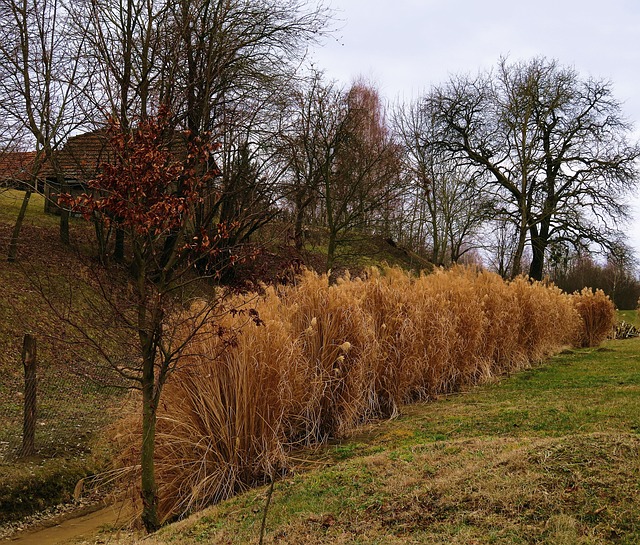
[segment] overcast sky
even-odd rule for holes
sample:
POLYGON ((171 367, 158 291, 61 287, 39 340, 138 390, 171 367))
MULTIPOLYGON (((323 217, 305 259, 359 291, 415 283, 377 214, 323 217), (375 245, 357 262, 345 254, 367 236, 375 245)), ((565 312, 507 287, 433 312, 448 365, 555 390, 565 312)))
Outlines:
MULTIPOLYGON (((526 2, 515 0, 327 0, 336 13, 338 32, 313 54, 316 67, 325 70, 327 77, 348 84, 360 75, 377 84, 382 94, 392 102, 396 99, 407 100, 418 96, 432 85, 445 82, 451 74, 472 73, 495 66, 500 56, 508 56, 511 61, 525 60, 540 55, 559 60, 561 64, 574 67, 581 75, 607 79, 613 83, 614 96, 623 103, 623 112, 635 126, 635 139, 640 138, 640 0, 538 0, 526 2)), ((633 200, 635 219, 626 231, 640 258, 640 195, 633 200)))

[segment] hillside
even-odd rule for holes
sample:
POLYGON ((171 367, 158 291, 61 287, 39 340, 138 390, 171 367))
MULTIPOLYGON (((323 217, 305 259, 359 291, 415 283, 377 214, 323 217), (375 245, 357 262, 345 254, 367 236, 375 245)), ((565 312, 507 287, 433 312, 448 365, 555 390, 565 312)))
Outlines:
MULTIPOLYGON (((58 240, 57 217, 44 215, 42 197, 32 196, 21 235, 17 263, 7 263, 6 256, 9 238, 23 194, 15 191, 4 191, 0 197, 0 282, 3 288, 0 297, 0 465, 0 523, 70 499, 77 482, 82 477, 95 471, 99 465, 92 452, 97 433, 110 419, 109 409, 120 402, 121 390, 108 387, 88 378, 77 362, 84 354, 82 346, 68 345, 68 326, 62 323, 41 292, 54 287, 64 298, 85 296, 74 291, 78 275, 82 275, 86 262, 74 248, 63 247, 58 240), (23 399, 22 340, 26 333, 34 335, 37 343, 38 379, 36 439, 36 456, 21 460, 15 459, 21 444, 23 399)), ((84 222, 76 221, 72 223, 72 234, 78 241, 88 231, 84 222)))
MULTIPOLYGON (((294 469, 277 479, 266 520, 265 543, 600 543, 605 542, 636 543, 640 538, 638 489, 640 478, 640 382, 638 370, 639 339, 609 342, 600 349, 568 351, 538 368, 520 373, 503 382, 404 408, 401 418, 372 425, 347 440, 322 449, 294 453, 294 469)), ((69 498, 78 479, 98 467, 90 452, 95 433, 111 418, 105 409, 118 403, 119 395, 89 380, 73 365, 82 347, 64 345, 65 331, 40 292, 39 285, 74 286, 74 274, 81 280, 87 263, 86 253, 59 246, 55 219, 41 214, 36 200, 24 230, 18 265, 0 264, 0 276, 6 288, 0 298, 0 336, 1 348, 0 415, 9 425, 0 432, 0 444, 8 454, 20 433, 20 344, 23 333, 32 331, 39 340, 39 358, 44 372, 37 458, 20 463, 6 462, 0 466, 6 476, 0 486, 0 501, 11 500, 27 511, 69 498)), ((143 543, 258 543, 264 508, 270 495, 268 488, 255 489, 162 530, 143 543)), ((383 240, 374 239, 353 247, 355 268, 379 260, 416 265, 417 257, 383 240)), ((300 258, 321 262, 323 252, 316 246, 300 257, 272 246, 250 265, 254 275, 267 268, 271 273, 300 258)), ((5 248, 17 198, 0 212, 0 252, 5 248)), ((77 221, 72 227, 78 235, 88 232, 86 224, 77 221)), ((107 528, 97 539, 118 540, 107 528)), ((125 286, 114 277, 110 290, 123 290, 125 286)), ((119 543, 131 543, 135 536, 126 532, 119 543)))

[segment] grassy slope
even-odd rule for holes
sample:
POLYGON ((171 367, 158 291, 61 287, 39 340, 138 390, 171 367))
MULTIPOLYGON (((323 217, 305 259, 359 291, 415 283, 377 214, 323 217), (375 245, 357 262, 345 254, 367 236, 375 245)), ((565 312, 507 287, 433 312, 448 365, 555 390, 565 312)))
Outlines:
MULTIPOLYGON (((540 367, 514 376, 499 384, 407 408, 401 418, 375 426, 350 440, 316 454, 301 454, 314 469, 290 475, 277 482, 268 516, 265 543, 459 544, 520 543, 579 544, 614 543, 640 543, 640 339, 607 342, 601 349, 576 351, 559 355, 540 367)), ((144 544, 234 544, 257 543, 267 489, 254 490, 165 529, 144 544)), ((119 543, 131 543, 131 535, 119 543)))
MULTIPOLYGON (((80 269, 76 254, 58 243, 58 217, 43 214, 43 197, 32 195, 21 236, 17 263, 9 264, 6 259, 9 237, 22 200, 23 193, 11 190, 0 193, 0 285, 4 286, 0 294, 0 422, 0 521, 24 515, 52 504, 69 499, 77 480, 95 468, 90 447, 96 432, 107 422, 108 416, 105 407, 112 405, 117 397, 112 390, 106 390, 69 371, 68 363, 73 363, 77 349, 62 345, 55 339, 64 336, 64 329, 39 293, 30 277, 59 280, 64 277, 63 271, 80 269), (36 429, 37 456, 27 460, 15 460, 13 455, 21 443, 23 374, 20 356, 23 335, 28 332, 36 335, 39 369, 38 398, 38 425, 36 429)), ((87 226, 75 220, 72 224, 72 237, 77 237, 87 226)))
POLYGON ((631 310, 626 310, 622 311, 618 311, 618 319, 630 323, 634 325, 638 328, 640 328, 640 318, 637 311, 631 310))
MULTIPOLYGON (((640 541, 640 506, 638 501, 640 430, 640 340, 608 342, 604 351, 583 351, 562 355, 540 368, 509 379, 502 384, 406 409, 403 418, 373 427, 353 439, 317 453, 301 453, 301 470, 277 482, 267 524, 267 543, 635 543, 640 541)), ((8 405, 19 411, 20 401, 15 395, 20 374, 15 365, 24 326, 47 329, 52 319, 18 269, 0 260, 0 282, 5 286, 0 301, 0 371, 0 409, 8 405)), ((58 491, 73 486, 74 478, 63 484, 60 467, 83 473, 89 434, 77 439, 79 415, 92 427, 104 414, 95 392, 87 390, 65 407, 53 435, 61 458, 0 466, 0 484, 11 484, 13 494, 34 475, 58 491)), ((257 543, 266 491, 262 489, 248 493, 162 531, 155 543, 257 543)), ((69 263, 70 258, 56 245, 57 219, 41 214, 41 203, 34 197, 25 228, 22 259, 39 267, 37 257, 47 256, 47 272, 69 263)), ((19 196, 11 193, 0 195, 0 250, 4 251, 9 229, 19 206, 19 196)), ((43 344, 40 354, 47 366, 56 369, 54 351, 43 344)))

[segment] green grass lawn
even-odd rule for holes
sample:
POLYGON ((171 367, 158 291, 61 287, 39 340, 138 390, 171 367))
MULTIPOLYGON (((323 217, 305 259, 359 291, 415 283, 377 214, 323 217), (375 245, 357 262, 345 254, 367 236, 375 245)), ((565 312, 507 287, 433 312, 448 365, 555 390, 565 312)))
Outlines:
MULTIPOLYGON (((25 224, 30 224, 42 227, 56 227, 59 223, 59 217, 54 215, 45 214, 44 209, 44 197, 38 193, 33 193, 30 198, 25 219, 25 224)), ((0 222, 12 225, 14 224, 22 204, 25 192, 13 189, 0 191, 0 222)))
MULTIPOLYGON (((313 453, 299 453, 300 470, 277 480, 267 519, 265 543, 316 544, 494 544, 563 544, 640 543, 640 339, 609 341, 600 348, 568 351, 537 367, 499 382, 428 403, 406 407, 401 418, 369 427, 348 440, 313 453)), ((253 490, 164 529, 144 544, 257 544, 268 489, 253 490)))
POLYGON ((640 318, 636 310, 626 310, 622 311, 618 311, 618 316, 620 320, 623 320, 636 326, 636 327, 640 327, 640 318))

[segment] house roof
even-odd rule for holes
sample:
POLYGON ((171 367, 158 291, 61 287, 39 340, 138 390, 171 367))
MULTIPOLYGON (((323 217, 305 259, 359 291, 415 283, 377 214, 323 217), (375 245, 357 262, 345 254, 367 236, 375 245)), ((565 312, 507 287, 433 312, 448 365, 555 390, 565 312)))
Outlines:
MULTIPOLYGON (((99 166, 109 160, 108 149, 109 145, 107 132, 101 129, 69 138, 62 149, 55 153, 65 178, 72 180, 87 181, 94 177, 99 166)), ((32 178, 37 152, 33 151, 25 152, 8 152, 0 152, 0 181, 27 181, 32 178)), ((44 161, 36 176, 41 179, 54 177, 54 171, 49 161, 44 161)))
MULTIPOLYGON (((105 130, 99 129, 90 132, 74 136, 69 138, 62 149, 56 153, 59 166, 66 179, 73 179, 81 181, 87 181, 94 177, 101 164, 109 161, 109 139, 105 130)), ((54 176, 52 165, 46 164, 43 170, 43 176, 48 177, 54 176)))
POLYGON ((0 152, 0 182, 7 181, 29 181, 33 174, 34 163, 36 158, 36 151, 26 152, 8 152, 0 152))
MULTIPOLYGON (((113 153, 109 139, 109 133, 104 129, 99 129, 70 137, 62 148, 55 153, 60 169, 67 181, 75 180, 79 183, 84 183, 95 177, 100 166, 113 160, 113 153)), ((0 180, 28 180, 32 175, 30 170, 33 166, 36 156, 36 152, 7 152, 3 154, 0 152, 0 180)), ((172 151, 178 156, 186 155, 186 143, 184 135, 176 132, 170 144, 172 151)), ((54 169, 49 161, 45 161, 38 173, 38 179, 55 178, 54 169)))

